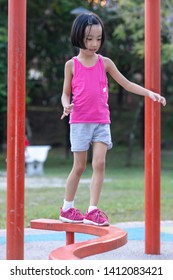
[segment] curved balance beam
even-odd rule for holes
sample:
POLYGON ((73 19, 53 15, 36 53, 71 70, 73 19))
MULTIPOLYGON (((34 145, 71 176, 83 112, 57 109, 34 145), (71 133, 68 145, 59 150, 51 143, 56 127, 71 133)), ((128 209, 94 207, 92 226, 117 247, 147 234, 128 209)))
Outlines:
POLYGON ((30 224, 31 228, 37 229, 59 231, 66 231, 66 246, 60 247, 52 251, 49 255, 49 260, 75 260, 85 258, 85 257, 105 252, 115 249, 119 248, 127 243, 127 233, 123 230, 113 226, 106 226, 104 227, 100 226, 88 225, 81 223, 77 224, 67 223, 63 223, 59 220, 45 219, 39 219, 35 220, 31 220, 30 224), (99 237, 91 240, 86 241, 77 243, 74 243, 74 232, 94 235, 99 237))

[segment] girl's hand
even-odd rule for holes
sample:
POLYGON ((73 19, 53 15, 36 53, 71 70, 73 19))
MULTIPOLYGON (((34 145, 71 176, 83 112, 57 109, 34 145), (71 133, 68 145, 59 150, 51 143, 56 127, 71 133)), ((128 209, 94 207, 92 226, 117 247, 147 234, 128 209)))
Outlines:
POLYGON ((72 103, 64 107, 64 109, 63 113, 61 117, 61 120, 65 117, 69 115, 71 112, 74 106, 74 104, 72 103))
POLYGON ((151 91, 149 91, 149 95, 148 96, 154 101, 156 101, 160 103, 164 106, 166 105, 166 99, 162 96, 161 95, 151 91))

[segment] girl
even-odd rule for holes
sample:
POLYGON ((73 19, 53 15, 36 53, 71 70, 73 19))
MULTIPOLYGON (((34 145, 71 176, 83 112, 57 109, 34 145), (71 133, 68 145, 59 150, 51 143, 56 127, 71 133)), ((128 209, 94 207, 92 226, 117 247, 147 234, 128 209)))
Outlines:
POLYGON ((105 35, 104 26, 102 21, 96 14, 91 13, 79 15, 75 20, 72 26, 71 35, 72 45, 79 48, 79 54, 65 63, 65 73, 62 97, 63 114, 61 119, 70 114, 70 132, 71 150, 74 156, 73 166, 67 180, 63 207, 61 209, 59 219, 63 222, 77 223, 80 222, 102 226, 109 225, 108 217, 105 213, 97 208, 104 178, 106 153, 112 146, 110 128, 110 115, 108 103, 108 85, 106 73, 107 71, 116 82, 120 84, 125 90, 143 96, 147 96, 153 100, 166 105, 166 101, 164 97, 127 80, 118 70, 116 66, 111 59, 102 56, 97 53, 104 43, 105 35), (86 167, 87 158, 87 154, 90 144, 92 144, 93 150, 92 166, 93 171, 90 188, 90 200, 88 208, 84 216, 78 209, 74 208, 74 199, 80 178, 86 167), (71 100, 71 91, 72 93, 72 103, 71 100))

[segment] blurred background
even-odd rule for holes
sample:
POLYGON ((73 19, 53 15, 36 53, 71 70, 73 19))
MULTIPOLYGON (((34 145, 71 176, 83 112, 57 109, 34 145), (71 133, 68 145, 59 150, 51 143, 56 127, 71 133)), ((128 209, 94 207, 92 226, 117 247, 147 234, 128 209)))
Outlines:
MULTIPOLYGON (((138 0, 74 0, 70 1, 64 0, 29 0, 27 3, 27 62, 26 66, 27 70, 26 83, 26 133, 28 137, 30 145, 51 145, 52 148, 60 148, 65 156, 69 156, 69 133, 68 118, 61 121, 62 108, 60 100, 62 91, 64 68, 65 62, 73 56, 77 54, 78 50, 72 47, 70 41, 70 32, 72 23, 75 17, 82 12, 87 10, 97 13, 104 21, 106 33, 106 41, 101 51, 102 54, 111 58, 116 64, 119 70, 130 80, 144 86, 144 1, 138 0)), ((112 122, 111 126, 113 142, 120 147, 125 147, 127 155, 125 164, 130 165, 134 147, 138 147, 143 150, 144 145, 143 141, 144 137, 144 99, 135 95, 126 92, 113 81, 109 76, 109 91, 110 95, 109 102, 112 122)), ((162 109, 162 125, 161 138, 162 148, 168 150, 172 150, 173 146, 173 83, 172 79, 173 75, 173 0, 161 1, 161 39, 162 43, 161 52, 161 82, 162 94, 167 98, 167 106, 162 109)), ((0 0, 0 9, 1 13, 0 24, 0 147, 1 151, 6 151, 6 143, 7 131, 6 127, 7 115, 7 39, 8 0, 0 0)))
MULTIPOLYGON (((56 218, 63 199, 65 182, 71 168, 73 161, 69 143, 69 131, 68 118, 60 120, 62 112, 61 97, 64 74, 64 63, 79 51, 71 46, 70 37, 71 25, 76 16, 82 12, 89 11, 97 13, 104 21, 106 33, 106 41, 100 53, 111 58, 125 77, 143 86, 144 82, 144 0, 138 0, 46 0, 27 0, 27 7, 26 98, 26 133, 30 145, 39 146, 51 145, 51 149, 45 163, 44 176, 26 177, 25 225, 29 226, 30 219, 42 217, 56 218)), ((109 102, 111 114, 111 129, 114 146, 107 156, 106 173, 100 208, 105 210, 110 218, 111 223, 126 221, 140 221, 144 219, 143 205, 144 201, 144 98, 126 92, 109 76, 109 102)), ((172 219, 173 211, 172 203, 173 199, 172 185, 173 155, 173 13, 173 0, 163 0, 161 6, 161 93, 167 98, 167 107, 161 107, 161 220, 167 220, 172 219)), ((7 136, 7 84, 8 0, 0 0, 0 146, 0 228, 5 228, 6 214, 6 156, 7 148, 6 144, 7 136)), ((92 174, 91 159, 91 151, 89 151, 88 166, 80 184, 80 193, 76 198, 78 206, 84 212, 88 204, 89 194, 87 187, 92 174)))

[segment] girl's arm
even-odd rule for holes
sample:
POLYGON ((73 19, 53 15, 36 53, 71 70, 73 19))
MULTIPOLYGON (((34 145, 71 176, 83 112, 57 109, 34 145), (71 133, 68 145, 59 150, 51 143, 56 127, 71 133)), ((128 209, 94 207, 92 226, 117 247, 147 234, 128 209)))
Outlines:
POLYGON ((73 108, 73 103, 70 104, 71 90, 71 85, 73 73, 73 62, 74 61, 70 60, 66 62, 64 70, 64 79, 63 90, 61 98, 62 105, 64 109, 61 118, 62 119, 66 116, 68 116, 73 108))
POLYGON ((138 85, 135 83, 131 82, 124 77, 119 71, 116 66, 111 59, 104 57, 105 68, 106 70, 116 82, 120 84, 124 89, 135 94, 137 94, 143 96, 147 96, 153 100, 154 101, 160 102, 164 106, 166 105, 166 101, 164 97, 143 87, 138 85))

